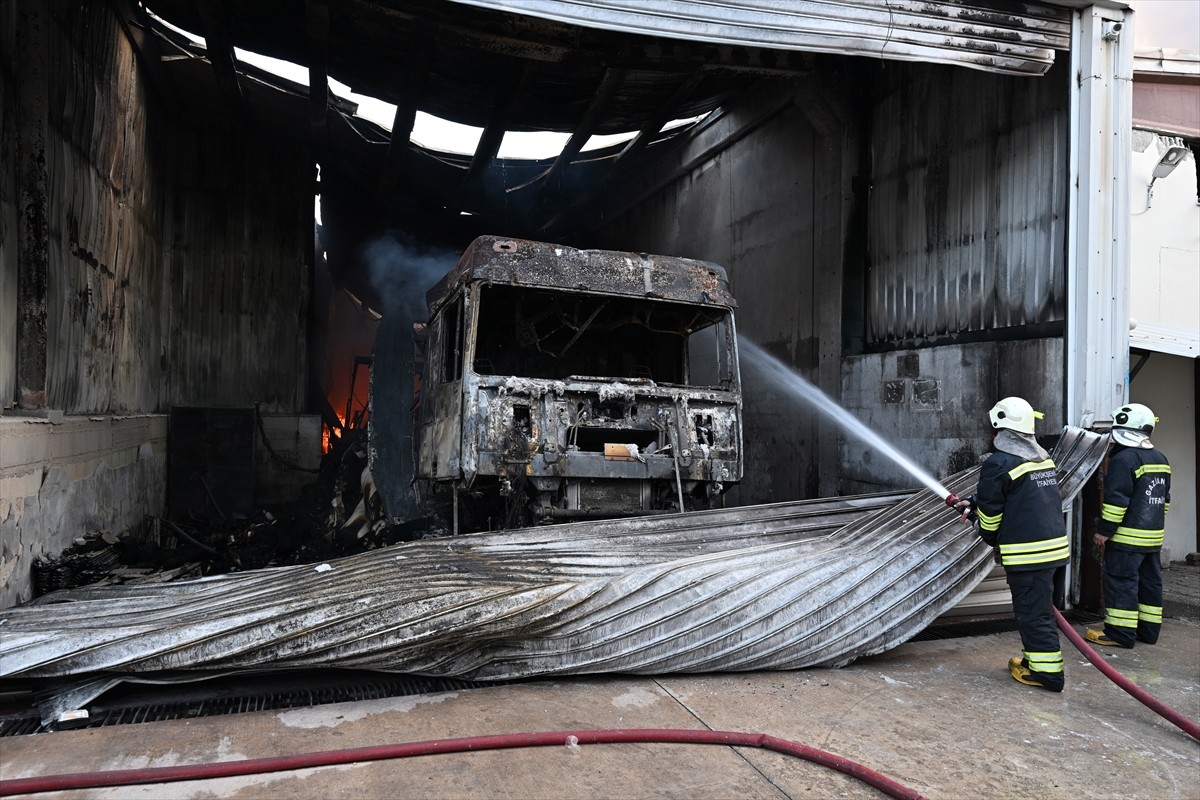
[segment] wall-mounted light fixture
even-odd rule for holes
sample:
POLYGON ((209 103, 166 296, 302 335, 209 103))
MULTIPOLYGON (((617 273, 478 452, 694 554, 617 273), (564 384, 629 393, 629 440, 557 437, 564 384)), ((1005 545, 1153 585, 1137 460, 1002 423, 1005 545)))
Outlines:
POLYGON ((1188 148, 1182 145, 1171 145, 1164 153, 1159 160, 1154 169, 1152 175, 1153 179, 1163 178, 1170 174, 1180 162, 1181 163, 1188 151, 1188 148))
POLYGON ((1152 178, 1148 187, 1146 209, 1150 209, 1154 183, 1157 179, 1167 177, 1184 159, 1188 151, 1188 147, 1181 145, 1171 145, 1162 155, 1152 171, 1152 178))

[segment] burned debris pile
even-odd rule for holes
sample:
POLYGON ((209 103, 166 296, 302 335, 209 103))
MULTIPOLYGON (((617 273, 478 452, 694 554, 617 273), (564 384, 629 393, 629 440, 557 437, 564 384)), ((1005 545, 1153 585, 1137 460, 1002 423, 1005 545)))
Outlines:
POLYGON ((223 514, 212 519, 148 517, 139 528, 119 535, 104 530, 82 534, 71 547, 56 556, 37 559, 32 566, 35 598, 60 590, 100 585, 150 583, 274 567, 306 564, 354 554, 421 537, 426 530, 423 522, 394 525, 387 521, 367 465, 367 439, 365 429, 349 429, 322 459, 320 471, 295 503, 258 508, 239 518, 223 514))

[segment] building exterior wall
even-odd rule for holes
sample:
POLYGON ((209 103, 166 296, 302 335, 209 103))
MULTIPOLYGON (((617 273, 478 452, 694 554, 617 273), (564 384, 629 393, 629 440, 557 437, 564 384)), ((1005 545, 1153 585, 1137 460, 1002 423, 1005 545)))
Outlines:
POLYGON ((1135 126, 1163 131, 1193 138, 1200 137, 1200 100, 1197 96, 1197 83, 1200 79, 1200 60, 1194 52, 1186 63, 1170 57, 1160 59, 1154 70, 1138 68, 1150 66, 1140 52, 1135 67, 1135 82, 1133 98, 1133 121, 1135 126), (1188 69, 1187 73, 1180 74, 1167 71, 1182 67, 1188 69))
POLYGON ((321 458, 321 418, 317 415, 266 415, 261 417, 262 429, 254 453, 254 498, 256 505, 282 504, 295 502, 306 488, 316 481, 321 458))
POLYGON ((1163 449, 1172 465, 1172 502, 1163 545, 1168 557, 1177 560, 1200 549, 1197 513, 1197 392, 1200 388, 1200 304, 1200 183, 1196 157, 1200 124, 1200 54, 1195 50, 1174 50, 1156 46, 1170 39, 1179 43, 1179 31, 1169 33, 1159 26, 1153 49, 1138 51, 1135 59, 1130 193, 1132 258, 1130 314, 1132 321, 1130 364, 1138 370, 1130 382, 1129 400, 1150 406, 1160 419, 1152 439, 1163 449), (1180 145, 1189 147, 1182 161, 1168 174, 1154 180, 1153 171, 1169 148, 1180 145))
MULTIPOLYGON (((1146 359, 1130 383, 1129 400, 1149 406, 1161 420, 1153 437, 1172 464, 1172 503, 1164 546, 1175 560, 1200 549, 1196 501, 1197 473, 1196 402, 1197 348, 1200 344, 1200 202, 1197 198, 1197 168, 1193 151, 1169 174, 1152 182, 1152 171, 1166 149, 1180 140, 1156 132, 1135 129, 1133 135, 1131 194, 1132 239, 1131 312, 1133 319, 1131 367, 1146 359), (1152 330, 1160 343, 1140 340, 1139 333, 1152 330), (1168 352, 1154 352, 1159 346, 1168 352)), ((1193 83, 1190 89, 1200 102, 1200 85, 1193 83)))
POLYGON ((1172 473, 1171 507, 1168 514, 1164 545, 1172 560, 1181 560, 1186 554, 1200 551, 1200 542, 1197 535, 1197 457, 1196 452, 1197 432, 1197 359, 1156 353, 1151 356, 1131 383, 1130 400, 1148 405, 1160 419, 1151 440, 1164 452, 1171 465, 1172 473))
MULTIPOLYGON (((1195 155, 1189 151, 1181 162, 1165 177, 1154 180, 1151 174, 1163 153, 1181 140, 1149 131, 1135 129, 1133 136, 1132 172, 1130 184, 1132 259, 1131 294, 1131 314, 1137 322, 1200 331, 1200 222, 1200 197, 1197 193, 1197 167, 1195 155)), ((1200 101, 1199 84, 1194 88, 1200 101)))

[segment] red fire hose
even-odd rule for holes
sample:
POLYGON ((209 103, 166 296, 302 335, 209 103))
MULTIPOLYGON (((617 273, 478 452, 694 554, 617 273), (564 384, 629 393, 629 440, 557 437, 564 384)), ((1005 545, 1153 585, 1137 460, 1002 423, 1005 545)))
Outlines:
MULTIPOLYGON (((572 736, 578 744, 631 743, 678 743, 757 747, 797 757, 844 773, 900 800, 922 800, 922 796, 885 776, 851 760, 795 742, 763 734, 687 729, 619 729, 530 733, 461 738, 355 748, 295 755, 181 766, 56 775, 0 781, 0 797, 63 790, 160 783, 268 773, 341 764, 447 753, 509 748, 566 745, 572 736)), ((1200 741, 1200 726, 1133 684, 1099 656, 1055 609, 1058 626, 1082 654, 1108 678, 1148 707, 1200 741)))
MULTIPOLYGON (((1058 609, 1053 608, 1058 626, 1067 637, 1090 662, 1115 684, 1154 711, 1196 739, 1200 741, 1200 725, 1179 713, 1131 682, 1096 653, 1070 625, 1058 609)), ((944 500, 947 506, 953 508, 960 498, 950 493, 944 500)), ((968 511, 963 511, 963 520, 967 518, 968 511)))
POLYGON ((0 796, 76 789, 159 783, 258 774, 351 763, 444 753, 540 746, 565 746, 572 736, 581 744, 628 743, 678 743, 757 747, 797 757, 840 771, 900 800, 923 800, 922 796, 887 777, 851 760, 805 745, 763 734, 689 729, 617 729, 511 734, 403 743, 285 756, 180 766, 57 775, 0 781, 0 796))
POLYGON ((1058 626, 1083 655, 1099 670, 1122 689, 1194 738, 1200 741, 1200 725, 1179 713, 1131 682, 1099 656, 1070 625, 1056 607, 1054 610, 1058 626))

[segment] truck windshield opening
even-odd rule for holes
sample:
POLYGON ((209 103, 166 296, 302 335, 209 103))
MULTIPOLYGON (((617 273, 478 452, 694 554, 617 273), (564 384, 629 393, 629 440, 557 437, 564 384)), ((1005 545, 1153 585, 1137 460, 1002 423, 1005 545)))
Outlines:
POLYGON ((561 380, 569 378, 642 381, 727 389, 731 386, 729 313, 725 308, 648 299, 499 285, 481 287, 473 369, 478 374, 561 380))

